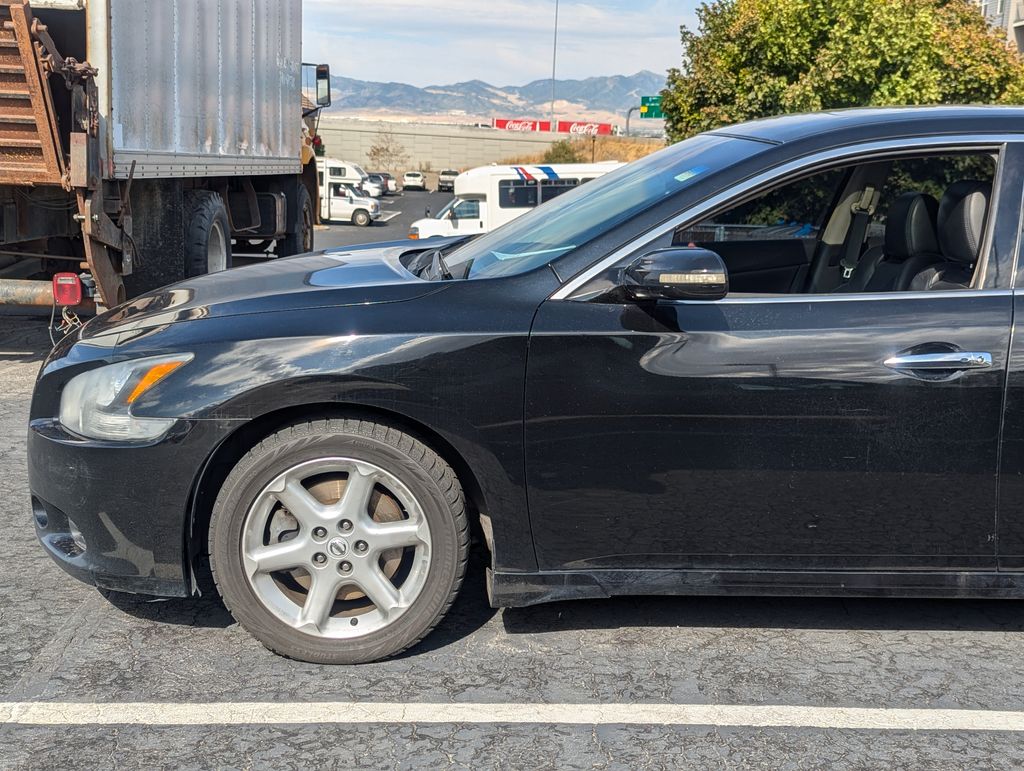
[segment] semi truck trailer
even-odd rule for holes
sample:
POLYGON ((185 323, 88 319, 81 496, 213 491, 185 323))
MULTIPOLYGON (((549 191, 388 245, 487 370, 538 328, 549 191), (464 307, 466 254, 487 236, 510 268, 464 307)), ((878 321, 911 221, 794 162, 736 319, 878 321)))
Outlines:
POLYGON ((316 171, 303 118, 330 103, 329 69, 323 65, 302 65, 300 0, 0 0, 0 304, 53 305, 55 276, 80 280, 84 303, 108 308, 134 295, 171 282, 230 267, 233 249, 267 251, 280 257, 311 250, 318 199, 316 171), (303 83, 313 83, 314 95, 303 98, 303 83))

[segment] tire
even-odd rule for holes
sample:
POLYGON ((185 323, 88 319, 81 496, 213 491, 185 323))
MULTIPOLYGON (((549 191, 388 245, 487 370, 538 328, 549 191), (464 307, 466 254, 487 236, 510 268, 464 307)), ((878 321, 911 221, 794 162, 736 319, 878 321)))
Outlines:
POLYGON ((450 465, 419 440, 385 423, 352 418, 311 421, 292 425, 267 437, 239 461, 224 482, 213 509, 209 535, 212 575, 223 601, 236 620, 268 649, 290 658, 320 664, 357 664, 397 655, 426 636, 447 612, 461 587, 468 554, 468 526, 462 489, 450 465), (377 539, 389 536, 396 545, 396 527, 416 544, 394 548, 377 539), (362 484, 352 489, 351 505, 346 495, 349 479, 361 478, 362 484), (324 469, 349 468, 345 480, 324 469), (293 514, 280 501, 287 496, 293 514), (300 562, 300 569, 279 567, 300 562))
POLYGON ((298 182, 295 199, 295 219, 290 230, 284 238, 278 242, 276 250, 279 257, 284 257, 311 252, 314 248, 314 216, 312 200, 304 183, 298 182))
POLYGON ((184 203, 187 213, 185 243, 185 273, 187 278, 223 271, 231 267, 232 260, 231 245, 231 231, 227 212, 222 198, 218 193, 204 190, 192 190, 185 193, 184 203))
POLYGON ((362 227, 368 227, 372 222, 369 213, 364 210, 360 209, 354 212, 352 216, 352 224, 362 227))

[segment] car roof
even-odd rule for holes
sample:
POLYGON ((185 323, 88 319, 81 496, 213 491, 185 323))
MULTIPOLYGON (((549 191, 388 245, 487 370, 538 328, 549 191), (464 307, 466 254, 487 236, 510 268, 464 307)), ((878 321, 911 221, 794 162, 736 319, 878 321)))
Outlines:
POLYGON ((1008 106, 933 106, 929 107, 860 108, 785 115, 726 126, 709 132, 716 135, 740 137, 779 144, 836 134, 847 135, 853 140, 870 140, 909 136, 974 133, 994 134, 1024 133, 1024 108, 1008 106))

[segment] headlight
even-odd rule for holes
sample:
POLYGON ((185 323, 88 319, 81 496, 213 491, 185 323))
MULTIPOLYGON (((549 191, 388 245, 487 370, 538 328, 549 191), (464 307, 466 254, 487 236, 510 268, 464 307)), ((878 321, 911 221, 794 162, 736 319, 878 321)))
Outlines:
POLYGON ((77 375, 66 384, 61 395, 59 420, 62 425, 72 432, 88 438, 110 440, 146 440, 158 438, 174 424, 175 419, 134 417, 131 413, 131 407, 143 394, 178 368, 192 360, 193 355, 190 353, 170 356, 149 357, 105 366, 77 375))

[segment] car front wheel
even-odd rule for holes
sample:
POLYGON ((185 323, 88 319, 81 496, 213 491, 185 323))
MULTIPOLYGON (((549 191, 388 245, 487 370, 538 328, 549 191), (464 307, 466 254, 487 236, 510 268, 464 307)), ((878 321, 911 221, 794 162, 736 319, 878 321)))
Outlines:
POLYGON ((210 552, 214 578, 223 600, 235 619, 270 650, 295 659, 316 663, 349 664, 368 662, 398 654, 427 635, 446 613, 462 584, 468 549, 468 530, 462 489, 451 467, 419 439, 384 423, 354 419, 334 419, 296 424, 269 436, 242 458, 226 479, 215 504, 210 527, 210 552))

